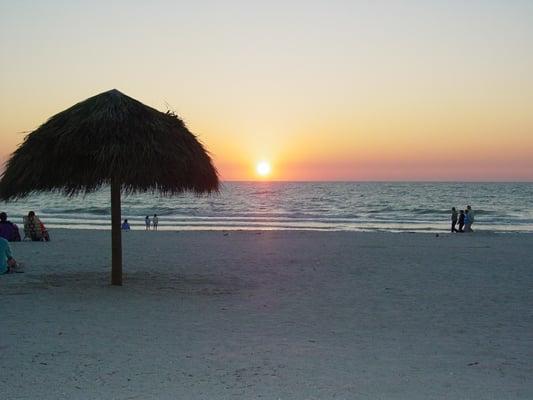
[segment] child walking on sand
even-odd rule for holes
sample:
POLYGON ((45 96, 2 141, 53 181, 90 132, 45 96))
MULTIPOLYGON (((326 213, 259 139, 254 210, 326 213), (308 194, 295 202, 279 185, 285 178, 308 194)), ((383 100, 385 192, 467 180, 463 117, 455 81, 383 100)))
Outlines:
POLYGON ((158 229, 158 219, 157 214, 154 214, 152 221, 153 226, 153 230, 157 231, 158 229))
POLYGON ((151 223, 150 218, 151 217, 147 216, 145 218, 145 228, 147 231, 151 229, 150 228, 151 223))

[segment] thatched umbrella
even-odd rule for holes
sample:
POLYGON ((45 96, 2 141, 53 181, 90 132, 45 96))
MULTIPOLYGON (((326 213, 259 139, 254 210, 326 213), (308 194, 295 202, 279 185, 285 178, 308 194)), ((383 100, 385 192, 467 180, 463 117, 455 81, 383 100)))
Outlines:
POLYGON ((218 190, 219 180, 211 159, 202 145, 174 113, 162 113, 116 90, 110 90, 81 102, 54 116, 26 137, 23 143, 12 155, 8 161, 0 182, 0 199, 7 201, 24 197, 33 192, 46 191, 58 191, 70 196, 95 191, 103 185, 111 185, 112 261, 112 285, 122 285, 121 206, 121 192, 130 193, 147 191, 174 194, 190 191, 197 193, 207 193, 218 190))

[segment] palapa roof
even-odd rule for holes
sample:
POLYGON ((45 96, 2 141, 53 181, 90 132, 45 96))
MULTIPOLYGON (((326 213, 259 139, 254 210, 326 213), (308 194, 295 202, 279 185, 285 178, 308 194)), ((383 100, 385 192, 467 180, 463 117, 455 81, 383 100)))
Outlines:
POLYGON ((23 197, 35 191, 60 191, 70 195, 91 192, 115 180, 121 183, 123 192, 159 191, 165 194, 174 194, 186 191, 201 193, 218 190, 218 175, 209 155, 203 146, 175 114, 161 112, 125 95, 117 90, 110 90, 83 101, 52 117, 36 130, 27 135, 23 143, 11 156, 0 181, 0 199, 6 200, 23 197))

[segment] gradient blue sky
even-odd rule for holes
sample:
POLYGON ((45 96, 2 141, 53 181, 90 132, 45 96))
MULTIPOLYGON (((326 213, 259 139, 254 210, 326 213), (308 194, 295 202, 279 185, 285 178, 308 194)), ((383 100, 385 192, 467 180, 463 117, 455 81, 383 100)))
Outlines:
POLYGON ((113 87, 158 109, 176 111, 211 151, 224 179, 254 179, 254 164, 263 159, 273 163, 272 179, 328 180, 533 180, 533 1, 341 1, 206 1, 184 2, 156 1, 33 1, 0 1, 0 139, 0 158, 5 159, 28 132, 67 106, 113 87))

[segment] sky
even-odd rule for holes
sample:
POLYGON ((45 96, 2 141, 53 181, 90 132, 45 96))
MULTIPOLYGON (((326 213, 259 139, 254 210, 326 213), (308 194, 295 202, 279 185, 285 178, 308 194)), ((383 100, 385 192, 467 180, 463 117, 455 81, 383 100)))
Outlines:
POLYGON ((204 1, 47 1, 0 1, 0 163, 5 161, 27 134, 55 114, 84 99, 114 88, 159 110, 176 112, 209 150, 223 180, 314 180, 533 181, 533 1, 430 1, 312 1, 204 1), (272 171, 263 179, 257 174, 256 166, 261 160, 269 163, 272 171))

